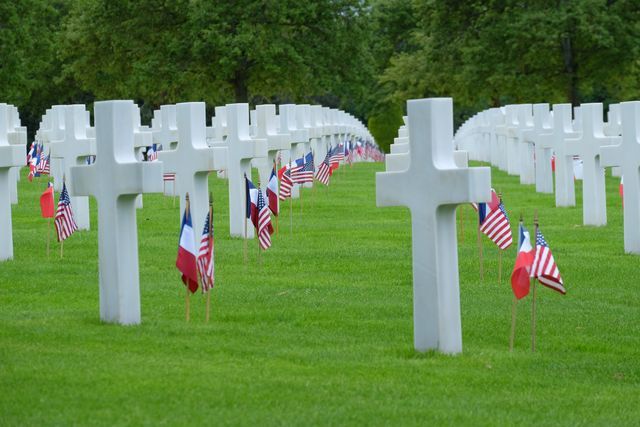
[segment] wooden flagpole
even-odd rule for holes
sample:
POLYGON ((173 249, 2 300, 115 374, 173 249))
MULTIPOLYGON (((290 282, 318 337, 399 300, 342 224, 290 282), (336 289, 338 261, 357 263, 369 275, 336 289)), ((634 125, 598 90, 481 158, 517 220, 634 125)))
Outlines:
POLYGON ((247 229, 246 205, 247 197, 248 197, 247 188, 247 177, 245 172, 244 176, 245 180, 245 213, 243 214, 244 228, 244 239, 243 246, 244 262, 246 266, 247 260, 247 238, 248 234, 247 229))
MULTIPOLYGON (((498 283, 501 284, 502 272, 502 254, 503 250, 499 247, 498 248, 498 283)), ((502 202, 502 193, 498 194, 499 201, 500 205, 502 202)))
POLYGON ((516 317, 517 301, 518 301, 515 295, 514 294, 513 298, 511 314, 511 326, 510 343, 509 348, 510 352, 512 352, 514 347, 515 333, 516 325, 516 317))
MULTIPOLYGON (((531 351, 535 353, 536 343, 536 283, 538 281, 534 278, 532 278, 532 288, 533 286, 532 295, 532 305, 531 344, 531 351)), ((537 240, 536 238, 539 224, 538 221, 538 214, 536 209, 534 216, 534 243, 533 245, 534 255, 536 250, 537 244, 537 240)))
POLYGON ((290 201, 290 230, 291 236, 293 233, 293 216, 292 197, 292 193, 289 197, 290 201))
MULTIPOLYGON (((186 289, 185 305, 186 317, 186 321, 189 322, 190 320, 190 296, 189 281, 187 278, 186 289)), ((186 196, 186 202, 185 211, 188 216, 190 209, 189 195, 187 191, 186 196)))
POLYGON ((176 178, 174 175, 174 178, 172 182, 173 192, 173 207, 175 207, 176 191, 176 178))
POLYGON ((299 184, 299 194, 300 206, 300 210, 301 216, 303 213, 303 196, 302 198, 303 183, 299 184))
POLYGON ((313 150, 310 152, 312 153, 312 157, 314 160, 314 170, 313 172, 314 178, 312 178, 312 187, 311 204, 313 210, 315 196, 314 198, 316 189, 315 174, 315 154, 313 150))
POLYGON ((60 252, 60 258, 63 259, 63 248, 64 240, 61 241, 60 252))

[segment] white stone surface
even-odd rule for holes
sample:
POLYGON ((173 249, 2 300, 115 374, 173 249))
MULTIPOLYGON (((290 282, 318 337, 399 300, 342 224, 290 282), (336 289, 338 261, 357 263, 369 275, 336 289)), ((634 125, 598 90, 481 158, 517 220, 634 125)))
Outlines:
POLYGON ((26 157, 26 146, 19 144, 9 144, 9 123, 10 105, 2 103, 0 106, 0 261, 8 260, 13 258, 12 218, 11 217, 11 188, 14 182, 10 174, 11 168, 24 165, 26 157))
POLYGON ((264 187, 268 183, 276 156, 279 151, 288 151, 291 146, 291 135, 287 133, 281 133, 278 129, 278 123, 276 113, 276 106, 272 104, 266 104, 256 106, 256 134, 258 138, 266 140, 267 146, 267 157, 259 159, 258 166, 260 179, 264 187))
POLYGON ((554 137, 554 133, 553 118, 549 109, 549 105, 544 103, 533 104, 534 131, 532 135, 534 141, 535 163, 535 183, 537 192, 550 194, 554 192, 554 187, 553 174, 551 166, 551 160, 554 137))
POLYGON ((408 106, 411 162, 405 171, 378 173, 376 177, 377 206, 408 206, 411 212, 413 252, 414 313, 414 344, 418 351, 437 349, 446 353, 460 353, 462 349, 455 211, 458 204, 474 201, 479 202, 490 201, 490 168, 459 169, 454 163, 453 146, 452 100, 448 98, 408 101, 408 106))
MULTIPOLYGON (((251 176, 251 160, 267 156, 267 139, 251 138, 249 128, 249 108, 247 103, 238 103, 225 106, 226 116, 227 137, 224 142, 213 145, 227 148, 226 168, 228 177, 229 193, 230 235, 234 237, 244 237, 245 223, 247 224, 247 237, 252 239, 254 235, 253 226, 245 217, 246 204, 244 175, 251 176)), ((216 109, 216 117, 218 114, 218 109, 216 109)))
POLYGON ((573 155, 579 155, 582 162, 583 196, 583 221, 584 225, 602 226, 607 224, 606 204, 605 169, 600 163, 600 153, 603 146, 619 143, 621 137, 604 135, 603 128, 603 107, 601 103, 581 104, 580 113, 580 119, 578 123, 581 127, 581 132, 576 137, 566 142, 566 152, 573 155))
MULTIPOLYGON (((159 110, 154 111, 154 119, 152 127, 152 140, 153 142, 162 146, 162 150, 170 150, 174 149, 177 143, 178 134, 176 120, 176 105, 162 105, 159 110)), ((164 195, 169 196, 176 194, 175 181, 168 181, 163 183, 164 195)))
POLYGON ((179 223, 186 208, 186 194, 190 195, 190 205, 194 230, 202 230, 207 212, 208 200, 208 174, 219 167, 220 160, 217 164, 215 158, 225 159, 226 155, 226 147, 211 148, 206 144, 206 107, 204 102, 178 103, 176 107, 177 119, 177 144, 173 150, 165 150, 158 152, 158 160, 162 162, 164 173, 175 173, 176 194, 180 199, 180 209, 177 213, 177 219, 179 223))
POLYGON ((508 175, 520 175, 520 166, 518 132, 519 127, 518 120, 518 113, 519 105, 515 104, 505 106, 505 120, 507 160, 506 165, 508 175))
MULTIPOLYGON (((35 138, 43 142, 44 151, 49 152, 50 143, 62 141, 65 135, 65 110, 66 106, 62 105, 55 105, 48 109, 43 117, 38 131, 35 138)), ((52 158, 50 164, 50 176, 53 178, 54 190, 58 192, 62 191, 62 181, 64 170, 62 159, 52 158)))
POLYGON ((634 101, 621 103, 621 113, 622 135, 620 144, 601 148, 601 160, 602 166, 620 166, 624 180, 624 248, 626 253, 640 254, 640 132, 640 102, 634 101))
MULTIPOLYGON (((296 113, 296 105, 292 104, 284 104, 279 106, 280 124, 280 132, 290 134, 291 138, 290 158, 283 158, 283 161, 293 161, 304 156, 305 150, 309 143, 309 131, 303 125, 299 128, 296 113)), ((294 185, 291 194, 294 199, 299 197, 299 185, 294 185)))
POLYGON ((564 207, 575 206, 575 193, 573 165, 573 153, 568 150, 567 142, 578 137, 578 133, 574 131, 572 123, 572 111, 571 104, 553 104, 553 117, 554 129, 552 145, 556 157, 555 162, 555 199, 557 207, 564 207))
POLYGON ((95 103, 95 122, 97 146, 97 158, 95 164, 71 167, 68 181, 74 186, 77 195, 95 195, 98 206, 98 238, 100 281, 100 316, 103 321, 124 324, 137 324, 141 322, 140 305, 138 252, 135 199, 139 193, 162 192, 162 162, 138 162, 134 154, 134 126, 131 113, 132 101, 103 101, 95 103))
MULTIPOLYGON (((86 156, 92 155, 96 155, 96 144, 95 139, 89 138, 86 134, 86 130, 89 126, 84 105, 77 104, 63 106, 62 110, 64 121, 64 133, 59 140, 51 141, 50 146, 51 154, 51 158, 59 159, 63 168, 63 175, 69 177, 69 172, 71 167, 84 164, 86 156)), ((71 205, 75 220, 80 230, 90 230, 90 216, 89 201, 88 197, 78 195, 75 191, 73 183, 69 181, 67 184, 67 189, 71 198, 71 205)))
POLYGON ((518 155, 520 183, 524 185, 535 184, 535 168, 534 145, 533 135, 534 131, 532 104, 519 104, 517 107, 517 135, 518 155))

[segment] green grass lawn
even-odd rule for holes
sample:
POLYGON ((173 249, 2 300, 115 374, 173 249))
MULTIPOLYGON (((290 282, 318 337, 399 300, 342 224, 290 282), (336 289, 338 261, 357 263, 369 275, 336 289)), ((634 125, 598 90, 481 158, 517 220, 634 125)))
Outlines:
POLYGON ((640 307, 638 295, 640 257, 623 254, 622 213, 616 178, 607 178, 609 225, 599 228, 582 226, 581 187, 577 185, 578 208, 555 208, 553 195, 536 194, 533 186, 519 186, 518 179, 493 170, 493 187, 502 192, 515 234, 520 211, 531 231, 534 208, 538 210, 541 226, 565 281, 567 296, 539 286, 537 306, 538 352, 530 352, 530 297, 518 304, 516 351, 508 352, 512 294, 508 280, 516 255, 516 243, 505 252, 502 283, 497 283, 497 248, 484 237, 485 279, 480 282, 474 210, 468 205, 462 207, 463 237, 458 239, 464 351, 462 355, 420 354, 413 350, 410 216, 406 208, 375 208, 374 173, 383 169, 381 164, 359 164, 335 175, 329 188, 304 189, 302 209, 299 200, 293 202, 293 235, 290 230, 289 204, 285 204, 273 247, 258 260, 256 240, 249 242, 249 263, 243 264, 243 241, 228 238, 227 181, 210 178, 215 201, 216 286, 212 296, 212 321, 204 323, 205 300, 199 292, 191 298, 191 323, 184 321, 185 291, 175 267, 180 214, 169 196, 144 195, 144 209, 138 211, 142 325, 126 327, 102 324, 99 319, 96 208, 92 199, 92 231, 75 233, 64 244, 64 260, 60 260, 57 242, 48 260, 45 253, 47 222, 39 215, 38 198, 46 183, 26 181, 26 169, 19 185, 20 204, 13 207, 14 261, 0 263, 0 425, 239 424, 243 425, 308 424, 411 425, 637 425, 640 421, 640 307))

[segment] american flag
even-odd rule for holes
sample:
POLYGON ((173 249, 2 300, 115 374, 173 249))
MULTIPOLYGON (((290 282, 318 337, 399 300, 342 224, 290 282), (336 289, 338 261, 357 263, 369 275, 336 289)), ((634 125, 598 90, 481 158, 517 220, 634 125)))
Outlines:
POLYGON ((31 146, 31 148, 27 155, 27 165, 28 167, 31 163, 31 159, 36 157, 36 149, 39 143, 37 142, 39 141, 34 141, 31 146))
POLYGON ((291 197, 291 191, 293 187, 293 182, 291 178, 291 170, 289 166, 284 166, 285 170, 282 176, 280 181, 279 198, 280 200, 284 200, 289 197, 291 197))
POLYGON ((338 164, 338 166, 340 162, 344 160, 345 156, 344 155, 344 145, 340 144, 340 145, 335 147, 332 151, 330 159, 330 164, 338 164))
POLYGON ((291 178, 294 183, 304 183, 313 182, 314 175, 315 169, 313 158, 313 154, 310 152, 303 158, 296 160, 296 162, 298 165, 291 170, 291 178), (303 166, 299 166, 301 161, 302 165, 303 166))
POLYGON ((58 241, 63 241, 77 230, 77 226, 73 216, 70 198, 65 183, 63 183, 63 188, 60 197, 54 222, 57 234, 58 241))
POLYGON ((202 289, 203 293, 213 288, 214 284, 214 246, 213 225, 211 219, 211 215, 207 214, 197 259, 197 266, 202 282, 202 289))
POLYGON ((148 148, 147 153, 147 161, 151 162, 159 160, 158 159, 158 155, 156 149, 156 145, 154 144, 148 148))
POLYGON ((496 208, 493 209, 483 220, 480 225, 480 230, 496 244, 499 248, 503 250, 507 248, 511 245, 513 240, 508 217, 502 201, 500 200, 496 208))
POLYGON ((566 293, 563 282, 551 251, 541 231, 538 228, 536 235, 536 248, 534 261, 531 270, 531 277, 537 278, 540 283, 563 294, 566 293))
POLYGON ((258 197, 257 201, 258 219, 258 225, 257 230, 260 247, 265 250, 271 246, 271 235, 273 232, 273 227, 271 223, 270 209, 266 205, 262 190, 258 186, 258 197))
POLYGON ((50 155, 45 156, 47 157, 40 157, 40 161, 38 165, 36 167, 36 172, 43 175, 49 175, 50 173, 50 155))
POLYGON ((176 173, 164 173, 163 175, 163 179, 165 182, 168 181, 175 181, 176 173))
POLYGON ((326 154, 325 158, 318 168, 316 175, 317 180, 325 185, 329 186, 330 170, 330 165, 329 161, 330 159, 331 153, 330 151, 326 154))

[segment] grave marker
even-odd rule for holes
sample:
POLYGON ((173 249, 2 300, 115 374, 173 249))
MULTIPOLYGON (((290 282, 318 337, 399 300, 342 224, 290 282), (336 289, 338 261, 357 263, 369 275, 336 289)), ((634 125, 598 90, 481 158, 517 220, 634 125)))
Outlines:
POLYGON ((377 206, 407 206, 411 210, 413 253, 413 268, 414 344, 418 351, 437 349, 446 353, 460 353, 462 349, 455 211, 457 204, 472 202, 488 202, 490 198, 490 168, 459 169, 454 163, 453 140, 452 100, 447 98, 408 100, 409 127, 411 160, 409 167, 405 171, 377 173, 376 178, 377 206))

